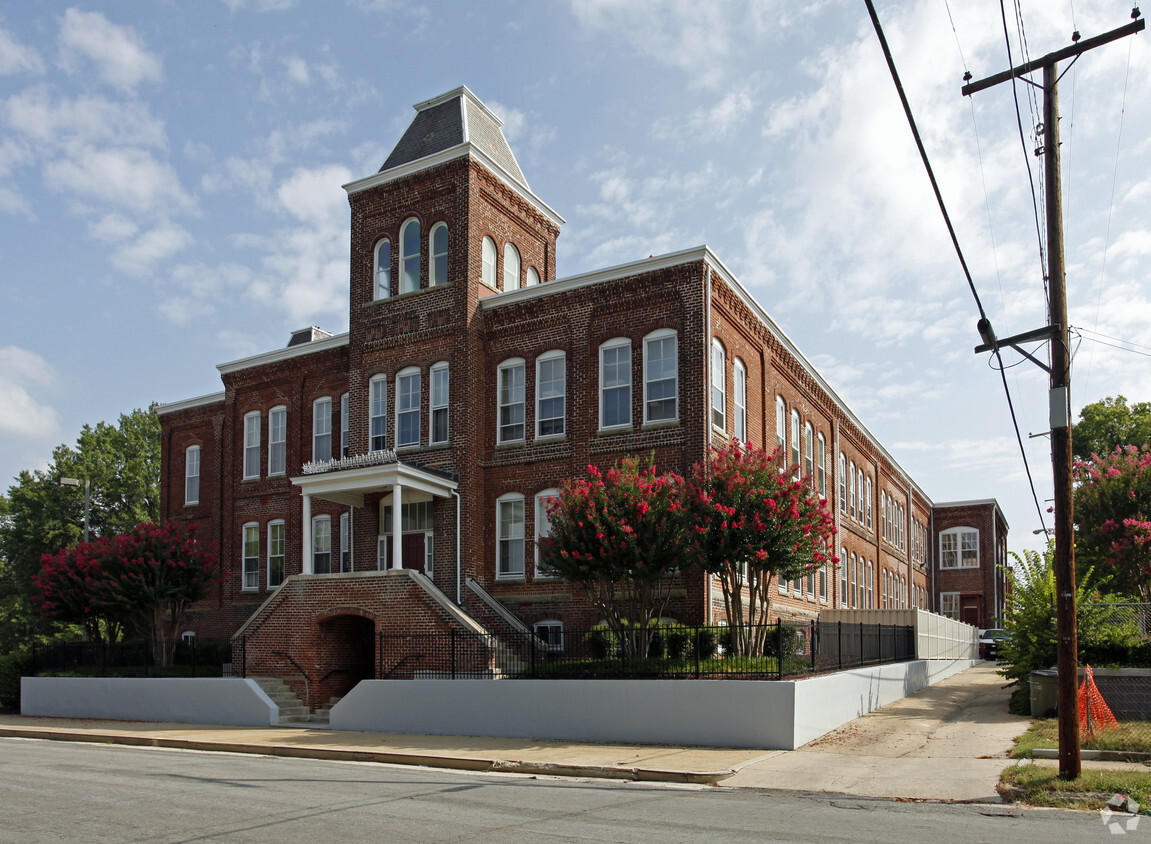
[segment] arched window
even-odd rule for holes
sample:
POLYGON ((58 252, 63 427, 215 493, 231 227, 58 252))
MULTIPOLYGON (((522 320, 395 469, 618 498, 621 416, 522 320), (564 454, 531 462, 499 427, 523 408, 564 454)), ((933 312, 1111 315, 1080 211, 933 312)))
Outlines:
POLYGON ((525 276, 525 286, 534 286, 540 284, 540 275, 534 266, 528 266, 525 276))
POLYGON ((848 482, 850 486, 849 495, 849 514, 853 519, 856 517, 857 509, 856 469, 854 461, 849 461, 848 482))
POLYGON ((786 405, 783 397, 777 395, 776 402, 775 426, 776 428, 776 459, 782 464, 786 463, 785 445, 786 431, 786 405))
POLYGON ((719 339, 715 338, 712 343, 711 362, 711 381, 712 425, 721 430, 726 430, 726 354, 724 346, 719 339))
POLYGON ((505 245, 504 256, 503 279, 503 287, 504 291, 518 289, 520 286, 520 278, 521 262, 520 255, 517 248, 510 242, 505 245))
POLYGON ((429 239, 430 271, 429 281, 431 286, 447 284, 448 243, 449 241, 447 224, 441 222, 433 226, 429 239))
POLYGON ((410 219, 404 223, 401 230, 400 293, 407 293, 419 290, 420 286, 421 264, 420 253, 421 241, 420 222, 415 219, 410 219))
POLYGON ((865 480, 866 490, 866 525, 870 530, 873 526, 873 488, 871 476, 867 476, 865 480))
POLYGON ((847 514, 847 478, 846 474, 847 470, 845 453, 841 452, 839 459, 839 508, 842 513, 847 514))
POLYGON ((887 501, 886 491, 881 491, 880 507, 881 521, 881 535, 884 540, 888 539, 887 501))
POLYGON ((487 286, 496 290, 496 275, 497 253, 495 242, 489 237, 484 237, 482 243, 482 268, 481 281, 487 286))
POLYGON ((374 285, 374 299, 388 298, 391 294, 391 242, 385 239, 378 243, 375 250, 374 285))
POLYGON ((963 526, 947 529, 940 533, 940 569, 965 568, 978 568, 980 563, 979 558, 979 532, 976 528, 963 526))

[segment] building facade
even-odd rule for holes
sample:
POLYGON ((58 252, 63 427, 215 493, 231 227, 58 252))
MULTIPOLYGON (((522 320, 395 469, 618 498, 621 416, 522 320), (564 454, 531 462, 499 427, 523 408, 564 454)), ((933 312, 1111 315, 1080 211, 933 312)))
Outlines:
MULTIPOLYGON (((202 533, 220 543, 223 578, 215 594, 196 606, 186 621, 189 634, 243 638, 246 660, 273 672, 285 653, 306 673, 337 673, 332 689, 384 671, 372 637, 416 629, 533 630, 545 637, 600 621, 579 593, 538 568, 537 539, 547 531, 546 502, 567 480, 632 455, 654 454, 658 468, 684 473, 716 444, 734 437, 770 450, 782 447, 836 514, 841 566, 773 586, 773 610, 784 617, 815 618, 823 607, 938 607, 933 568, 940 542, 967 541, 958 527, 989 537, 988 561, 1006 537, 1006 523, 958 508, 957 522, 939 533, 937 506, 867 429, 712 251, 705 246, 564 279, 555 279, 556 245, 563 219, 532 192, 501 132, 499 119, 464 87, 416 105, 416 116, 379 172, 347 185, 351 214, 349 331, 334 337, 314 327, 295 332, 285 348, 220 365, 223 392, 161 406, 163 518, 202 525, 202 533)), ((685 624, 722 620, 723 604, 718 585, 701 574, 683 577, 667 613, 685 624)))

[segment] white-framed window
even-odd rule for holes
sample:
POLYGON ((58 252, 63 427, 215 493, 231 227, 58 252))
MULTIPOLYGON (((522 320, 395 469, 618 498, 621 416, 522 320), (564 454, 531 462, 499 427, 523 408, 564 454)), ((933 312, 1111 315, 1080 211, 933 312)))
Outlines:
POLYGON ((798 476, 801 468, 801 448, 800 444, 801 434, 801 429, 800 418, 798 410, 792 408, 791 415, 791 424, 790 428, 791 438, 791 445, 790 462, 794 470, 795 475, 798 476))
POLYGON ((902 550, 906 548, 905 539, 905 511, 903 505, 900 505, 898 509, 898 530, 899 546, 902 550))
POLYGON ((826 454, 826 441, 824 436, 821 431, 817 438, 817 462, 818 482, 817 486, 820 497, 826 500, 827 495, 826 454))
POLYGON ((422 385, 420 369, 412 367, 400 371, 396 376, 396 420, 395 424, 396 448, 414 447, 420 445, 420 430, 421 426, 420 409, 422 385))
POLYGON ((858 483, 857 485, 859 497, 857 515, 857 519, 862 523, 865 519, 864 511, 865 507, 864 492, 865 494, 864 474, 861 466, 858 471, 857 477, 858 483))
POLYGON ((940 569, 967 568, 979 568, 979 531, 971 527, 957 527, 940 532, 940 569))
POLYGON ((369 451, 374 452, 386 449, 387 390, 386 375, 380 374, 372 377, 369 384, 370 423, 369 428, 369 451))
POLYGON ((251 591, 258 590, 259 586, 260 544, 259 527, 258 523, 245 523, 242 528, 242 579, 241 588, 245 591, 251 591))
POLYGON ((563 636, 563 625, 562 621, 554 620, 537 621, 533 626, 534 633, 549 650, 563 650, 564 645, 563 636))
POLYGON ((492 238, 485 236, 482 242, 482 256, 481 279, 482 283, 491 288, 496 289, 497 250, 495 242, 492 238))
POLYGON ((313 461, 320 462, 330 461, 332 456, 332 403, 330 397, 324 397, 313 401, 313 448, 312 457, 313 461))
POLYGON ((786 404, 782 396, 777 395, 775 403, 776 453, 776 458, 782 464, 786 464, 786 404))
POLYGON ((847 514, 847 481, 846 456, 842 451, 839 457, 839 508, 842 514, 847 514))
POLYGON ((350 453, 350 402, 348 393, 344 393, 341 397, 340 408, 340 433, 341 437, 340 454, 341 457, 347 457, 350 453))
POLYGON ((889 573, 887 569, 882 569, 881 574, 881 609, 889 609, 888 597, 889 595, 889 573))
POLYGON ((326 514, 312 518, 312 551, 313 573, 318 574, 331 574, 331 519, 326 514))
POLYGON ((856 469, 854 461, 850 461, 849 466, 848 479, 850 487, 849 494, 849 514, 852 519, 856 519, 857 509, 856 469))
POLYGON ((274 520, 268 523, 268 560, 267 583, 269 589, 276 588, 283 584, 285 578, 286 538, 286 528, 284 520, 274 520))
POLYGON ((185 454, 185 506, 199 504, 200 481, 201 447, 197 445, 187 447, 185 454))
POLYGON ((429 244, 430 266, 429 282, 430 286, 446 285, 448 276, 448 261, 449 233, 446 223, 441 222, 434 225, 429 236, 429 244))
POLYGON ((858 608, 858 587, 859 575, 856 555, 853 552, 850 556, 850 572, 849 576, 850 604, 851 608, 858 608))
POLYGON ((839 600, 840 606, 845 608, 850 606, 848 599, 848 584, 849 580, 848 563, 849 557, 846 548, 841 548, 839 568, 840 575, 839 594, 839 600))
POLYGON ((643 340, 644 392, 644 424, 674 421, 678 418, 678 342, 677 333, 669 328, 649 333, 643 340))
POLYGON ((806 592, 808 596, 814 599, 816 595, 816 571, 813 569, 808 572, 806 592))
POLYGON ((450 386, 449 367, 448 362, 440 362, 433 365, 430 370, 430 397, 429 401, 430 417, 429 443, 444 443, 449 441, 449 390, 450 386))
POLYGON ((503 287, 504 291, 519 289, 520 283, 521 260, 519 250, 509 241, 505 246, 504 251, 503 276, 503 287))
POLYGON ((887 499, 886 491, 881 491, 880 507, 881 523, 881 535, 884 540, 888 539, 887 499))
POLYGON ((522 358, 514 358, 505 361, 498 366, 498 443, 504 443, 525 440, 525 362, 522 358))
POLYGON ((875 607, 874 600, 873 581, 873 563, 868 560, 866 568, 866 596, 867 594, 866 608, 871 609, 875 607))
POLYGON ((562 351, 550 351, 536 358, 536 437, 561 436, 565 434, 566 402, 566 354, 562 351))
POLYGON ((625 427, 631 425, 631 387, 632 381, 630 340, 623 338, 616 338, 602 344, 599 351, 600 365, 600 429, 625 427))
POLYGON ((421 237, 420 222, 413 218, 406 221, 401 228, 400 239, 400 285, 399 290, 400 294, 413 292, 420 289, 421 264, 421 237))
POLYGON ((353 570, 351 554, 351 532, 350 528, 351 520, 349 512, 345 512, 340 515, 339 523, 340 527, 339 540, 339 548, 340 552, 339 563, 339 572, 349 572, 353 570))
POLYGON ((534 286, 540 284, 540 276, 538 270, 533 266, 529 266, 526 271, 525 276, 525 286, 534 286))
POLYGON ((809 480, 810 485, 815 489, 816 481, 814 470, 814 430, 811 422, 805 423, 803 440, 804 456, 804 473, 809 480))
POLYGON ((246 414, 244 419, 243 479, 260 478, 260 472, 261 414, 257 411, 246 414))
POLYGON ((786 594, 788 591, 788 586, 789 582, 781 576, 779 579, 778 587, 780 594, 786 594))
POLYGON ((269 443, 268 460, 268 475, 283 475, 286 471, 286 421, 287 409, 283 405, 270 409, 268 417, 269 443))
POLYGON ((820 568, 819 573, 819 597, 820 601, 826 603, 828 598, 828 566, 825 562, 820 568))
POLYGON ((746 367, 741 358, 735 357, 733 364, 733 402, 734 406, 733 431, 735 437, 742 442, 747 442, 748 438, 747 421, 747 405, 746 384, 747 376, 746 367))
POLYGON ((374 251, 374 299, 388 298, 392 293, 391 288, 391 244, 389 240, 385 239, 379 242, 374 251))
POLYGON ((541 569, 541 541, 550 534, 551 527, 547 508, 559 495, 558 489, 550 488, 538 493, 535 497, 535 578, 549 578, 553 576, 550 570, 541 569))
POLYGON ((524 574, 524 498, 522 494, 512 493, 498 497, 496 518, 497 526, 497 578, 522 578, 524 574))
POLYGON ((713 338, 711 354, 711 391, 712 425, 721 430, 726 430, 726 352, 722 342, 717 338, 713 338))

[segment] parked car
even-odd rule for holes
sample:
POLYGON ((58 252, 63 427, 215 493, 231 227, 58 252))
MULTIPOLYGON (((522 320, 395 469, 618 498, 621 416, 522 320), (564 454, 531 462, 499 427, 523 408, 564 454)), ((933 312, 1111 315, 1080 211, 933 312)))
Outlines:
POLYGON ((979 630, 978 636, 979 654, 981 659, 992 660, 997 659, 1003 644, 1010 636, 1009 632, 1004 629, 993 628, 979 630))

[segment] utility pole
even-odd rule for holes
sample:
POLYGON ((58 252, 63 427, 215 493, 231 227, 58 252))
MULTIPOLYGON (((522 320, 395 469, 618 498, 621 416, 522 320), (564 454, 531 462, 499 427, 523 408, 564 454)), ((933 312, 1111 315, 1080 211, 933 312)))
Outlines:
POLYGON ((988 323, 981 319, 980 332, 986 344, 976 348, 977 352, 1017 343, 1045 335, 1051 337, 1050 367, 1038 364, 1050 372, 1050 417, 1054 489, 1056 612, 1058 671, 1057 689, 1060 778, 1067 780, 1078 778, 1081 772, 1080 740, 1078 723, 1076 585, 1073 521, 1072 456, 1070 417, 1070 353, 1064 261, 1058 120, 1057 67, 1060 60, 1079 57, 1083 52, 1145 29, 1145 23, 1136 7, 1132 12, 1133 23, 1080 42, 1077 31, 1071 46, 961 88, 964 97, 1039 69, 1043 69, 1045 175, 1047 191, 1046 217, 1050 326, 1046 329, 997 341, 988 323))

